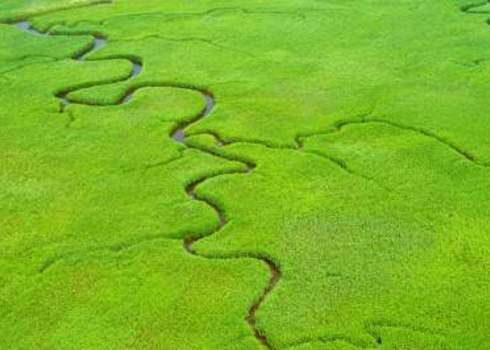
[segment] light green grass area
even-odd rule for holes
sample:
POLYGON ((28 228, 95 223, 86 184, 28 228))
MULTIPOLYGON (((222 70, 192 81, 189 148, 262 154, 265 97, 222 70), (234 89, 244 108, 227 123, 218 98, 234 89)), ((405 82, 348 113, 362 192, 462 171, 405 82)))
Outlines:
POLYGON ((490 29, 490 4, 476 0, 277 0, 202 0, 198 1, 124 0, 2 0, 0 6, 0 349, 294 349, 485 350, 490 348, 490 29), (42 35, 16 28, 18 21, 27 21, 42 35), (107 39, 104 47, 90 51, 95 36, 107 39), (186 137, 180 141, 171 136, 182 129, 186 137), (136 64, 142 64, 142 73, 131 76, 136 64), (63 108, 61 97, 70 102, 63 108))

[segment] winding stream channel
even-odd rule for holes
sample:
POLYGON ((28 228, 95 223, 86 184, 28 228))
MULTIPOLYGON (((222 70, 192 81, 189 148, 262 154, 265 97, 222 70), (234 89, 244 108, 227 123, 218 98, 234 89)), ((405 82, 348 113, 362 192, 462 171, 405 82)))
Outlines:
MULTIPOLYGON (((64 112, 67 106, 74 104, 97 106, 116 105, 121 105, 129 102, 137 90, 150 87, 162 87, 183 89, 199 92, 207 103, 201 112, 188 121, 177 125, 169 136, 185 146, 229 161, 240 162, 245 165, 245 169, 232 172, 227 174, 247 174, 254 170, 255 164, 245 160, 227 156, 186 142, 186 129, 196 123, 210 115, 215 105, 215 100, 212 93, 189 84, 173 84, 157 85, 147 84, 142 86, 127 89, 122 98, 115 103, 103 104, 89 103, 71 100, 69 94, 87 87, 69 87, 61 90, 56 95, 60 102, 60 113, 64 112)), ((228 222, 224 210, 205 197, 196 192, 197 187, 206 181, 223 174, 202 176, 186 187, 186 193, 193 200, 203 202, 212 208, 216 213, 219 223, 216 229, 207 235, 194 238, 200 234, 191 235, 183 239, 183 247, 190 254, 210 259, 241 259, 241 256, 217 257, 200 254, 193 248, 193 244, 202 239, 220 231, 228 222)), ((268 258, 250 254, 249 257, 262 261, 270 269, 270 279, 260 295, 250 307, 245 318, 259 343, 266 349, 274 349, 267 337, 256 325, 256 314, 264 301, 274 288, 281 277, 281 273, 278 266, 268 258)), ((92 36, 93 40, 90 46, 79 51, 72 59, 82 61, 107 44, 107 40, 103 37, 92 33, 78 34, 60 34, 38 31, 26 20, 13 24, 19 29, 32 35, 39 36, 92 36)), ((113 84, 134 79, 143 71, 143 63, 129 56, 120 56, 116 59, 127 59, 132 65, 132 71, 128 76, 110 82, 92 83, 90 87, 113 84)), ((224 144, 217 135, 209 134, 217 140, 218 147, 224 144)), ((108 58, 103 60, 112 60, 117 58, 108 58)), ((45 271, 50 265, 40 271, 45 271)))

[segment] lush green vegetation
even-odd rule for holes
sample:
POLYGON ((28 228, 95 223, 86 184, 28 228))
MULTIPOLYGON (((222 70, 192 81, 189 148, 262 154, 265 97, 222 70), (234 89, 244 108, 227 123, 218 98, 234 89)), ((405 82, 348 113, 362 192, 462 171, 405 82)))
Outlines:
POLYGON ((490 159, 490 32, 486 21, 490 16, 490 4, 461 0, 301 0, 211 0, 189 1, 7 0, 0 3, 0 231, 0 349, 154 348, 159 349, 389 349, 490 349, 490 159), (106 38, 108 44, 79 60, 73 59, 90 50, 95 35, 106 38), (27 19, 43 36, 20 30, 14 23, 27 19), (209 115, 202 115, 206 92, 213 96, 216 104, 209 115), (171 137, 181 127, 187 136, 181 143, 171 137), (144 66, 140 75, 130 76, 136 62, 144 66), (60 112, 60 95, 71 102, 60 112), (131 92, 135 95, 125 104, 120 100, 131 92))

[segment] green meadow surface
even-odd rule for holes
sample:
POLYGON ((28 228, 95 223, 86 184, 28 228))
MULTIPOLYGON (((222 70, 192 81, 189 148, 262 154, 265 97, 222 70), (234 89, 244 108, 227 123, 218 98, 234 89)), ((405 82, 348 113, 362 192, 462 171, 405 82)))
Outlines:
POLYGON ((260 258, 266 257, 280 269, 280 279, 256 311, 256 327, 272 349, 316 350, 390 349, 483 350, 490 348, 490 30, 490 5, 478 0, 276 0, 202 0, 198 1, 124 0, 3 0, 0 7, 0 349, 264 349, 246 318, 268 284, 272 273, 260 258), (170 138, 176 127, 193 121, 206 104, 198 90, 211 92, 217 104, 207 117, 189 125, 185 145, 170 138), (91 45, 94 34, 105 36, 108 44, 82 61, 71 59, 91 45), (32 35, 11 24, 28 19, 36 29, 53 35, 32 35), (61 114, 57 94, 68 90, 71 103, 61 114), (126 80, 133 67, 127 58, 143 63, 142 74, 126 80), (205 177, 194 192, 207 202, 191 199, 185 188, 205 177), (205 237, 194 244, 195 255, 183 249, 183 239, 205 237), (115 104, 131 89, 135 96, 126 104, 115 104), (215 207, 228 219, 221 230, 215 207), (244 161, 256 166, 246 174, 244 161))

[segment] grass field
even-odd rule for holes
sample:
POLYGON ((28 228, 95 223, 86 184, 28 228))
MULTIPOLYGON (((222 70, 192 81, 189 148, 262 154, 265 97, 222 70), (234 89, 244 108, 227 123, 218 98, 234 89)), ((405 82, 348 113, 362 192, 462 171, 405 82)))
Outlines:
POLYGON ((490 68, 490 4, 476 0, 276 0, 198 0, 2 0, 0 12, 0 349, 234 349, 351 350, 355 349, 430 350, 490 350, 490 68))

